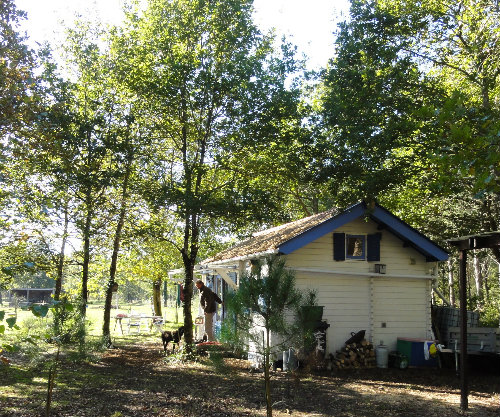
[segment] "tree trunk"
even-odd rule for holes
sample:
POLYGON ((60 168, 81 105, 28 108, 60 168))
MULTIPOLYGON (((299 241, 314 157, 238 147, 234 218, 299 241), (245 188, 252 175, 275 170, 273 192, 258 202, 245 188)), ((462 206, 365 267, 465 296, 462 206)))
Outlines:
POLYGON ((498 271, 497 278, 498 276, 499 285, 500 287, 500 262, 498 262, 498 271))
POLYGON ((452 258, 450 257, 448 260, 448 279, 449 299, 450 303, 453 308, 455 305, 455 301, 454 280, 454 273, 453 269, 454 263, 452 258))
POLYGON ((86 207, 85 207, 87 211, 86 216, 83 233, 84 246, 83 251, 82 281, 81 294, 81 312, 83 318, 86 314, 86 309, 88 301, 88 284, 90 261, 90 236, 92 216, 93 213, 90 192, 87 196, 86 207))
POLYGON ((264 366, 265 388, 265 392, 267 412, 267 417, 272 417, 272 403, 271 392, 270 369, 270 335, 269 326, 266 322, 266 345, 264 357, 264 366))
POLYGON ((162 309, 161 296, 162 282, 161 278, 159 278, 153 282, 153 303, 154 315, 158 316, 162 316, 162 309))
POLYGON ((132 167, 133 155, 129 153, 127 161, 122 187, 122 194, 120 204, 120 210, 114 238, 112 255, 111 259, 108 286, 106 292, 104 311, 103 328, 103 341, 107 347, 111 347, 112 345, 110 334, 110 318, 113 292, 113 288, 115 285, 115 281, 121 238, 127 210, 128 192, 128 187, 130 175, 132 167))
POLYGON ((474 275, 476 291, 477 299, 477 308, 480 309, 482 305, 483 299, 483 281, 484 281, 481 267, 481 263, 479 258, 475 253, 473 259, 474 271, 474 275))
POLYGON ((60 295, 62 290, 62 284, 64 268, 65 254, 65 248, 68 236, 69 217, 68 210, 69 210, 67 204, 64 211, 64 226, 62 239, 61 246, 58 258, 57 270, 57 274, 55 282, 54 300, 58 301, 60 299, 60 295))
POLYGON ((183 291, 184 297, 183 311, 184 315, 184 325, 185 331, 184 336, 188 351, 191 348, 189 347, 193 342, 193 323, 191 311, 192 300, 194 268, 194 264, 191 265, 188 261, 184 263, 185 271, 185 278, 183 291))

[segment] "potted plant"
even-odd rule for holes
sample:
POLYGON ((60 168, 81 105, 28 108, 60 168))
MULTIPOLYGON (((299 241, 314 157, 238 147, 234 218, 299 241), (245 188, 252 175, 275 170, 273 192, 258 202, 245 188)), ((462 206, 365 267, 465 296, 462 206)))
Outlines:
POLYGON ((303 322, 306 327, 315 327, 318 322, 322 320, 324 306, 317 306, 317 291, 314 289, 309 289, 302 306, 300 315, 303 322))

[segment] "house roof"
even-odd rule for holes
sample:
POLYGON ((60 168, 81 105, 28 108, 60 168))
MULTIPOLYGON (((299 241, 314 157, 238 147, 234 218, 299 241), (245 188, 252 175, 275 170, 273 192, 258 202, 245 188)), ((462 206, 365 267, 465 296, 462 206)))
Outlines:
POLYGON ((368 217, 379 224, 379 228, 387 230, 399 238, 408 246, 412 247, 424 255, 428 261, 442 261, 448 259, 448 253, 442 248, 378 204, 368 208, 365 202, 360 202, 341 212, 334 209, 256 233, 251 237, 205 261, 207 263, 227 261, 245 257, 248 258, 257 257, 265 253, 275 253, 288 254, 360 217, 368 217))

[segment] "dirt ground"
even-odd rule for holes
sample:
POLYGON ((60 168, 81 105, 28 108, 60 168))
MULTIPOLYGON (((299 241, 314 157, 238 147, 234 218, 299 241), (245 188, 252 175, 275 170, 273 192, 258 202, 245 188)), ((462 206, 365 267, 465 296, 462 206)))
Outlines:
MULTIPOLYGON (((263 392, 263 374, 249 372, 248 362, 236 359, 207 358, 198 363, 170 363, 166 361, 158 343, 124 346, 103 353, 97 361, 80 363, 64 362, 58 375, 53 397, 52 416, 69 417, 105 417, 258 416, 266 416, 263 392)), ((454 371, 449 369, 376 369, 348 370, 331 373, 298 373, 291 375, 279 372, 273 374, 274 416, 331 416, 340 417, 383 416, 444 417, 462 415, 482 417, 500 415, 500 374, 491 371, 487 374, 473 373, 470 380, 469 411, 462 413, 460 409, 460 383, 454 371)), ((33 417, 42 415, 46 391, 46 371, 28 372, 13 364, 8 368, 0 369, 0 416, 33 417)))

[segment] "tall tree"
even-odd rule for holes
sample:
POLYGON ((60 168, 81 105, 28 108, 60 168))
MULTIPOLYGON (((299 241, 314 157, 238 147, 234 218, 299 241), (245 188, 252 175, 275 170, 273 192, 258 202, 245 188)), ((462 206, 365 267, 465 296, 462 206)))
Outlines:
MULTIPOLYGON (((400 23, 391 38, 391 43, 398 48, 400 56, 412 61, 425 71, 434 85, 440 85, 440 101, 420 110, 426 115, 426 126, 432 134, 428 136, 428 149, 435 148, 430 153, 432 166, 435 172, 435 181, 443 191, 460 192, 466 189, 484 204, 486 221, 483 225, 485 231, 498 230, 499 225, 500 189, 500 167, 499 115, 500 110, 498 97, 500 93, 500 13, 498 2, 494 0, 426 1, 418 2, 411 0, 384 0, 376 3, 379 13, 391 16, 400 23)), ((495 255, 500 261, 500 251, 493 249, 495 255)))
POLYGON ((124 121, 124 125, 118 130, 117 141, 113 158, 117 168, 118 174, 114 185, 119 193, 115 219, 116 219, 116 226, 114 231, 108 284, 106 290, 103 326, 103 338, 105 345, 111 346, 110 327, 110 317, 113 292, 116 290, 115 285, 115 279, 117 271, 118 261, 124 226, 129 212, 131 201, 131 191, 133 187, 134 179, 137 169, 137 161, 142 148, 140 144, 142 139, 134 123, 134 116, 128 115, 124 121))
MULTIPOLYGON (((393 0, 352 0, 351 20, 340 25, 336 55, 325 72, 320 92, 322 126, 326 146, 335 144, 326 172, 327 176, 339 173, 348 180, 337 181, 348 200, 358 196, 374 195, 404 219, 438 240, 485 231, 498 230, 500 217, 499 158, 499 138, 500 26, 498 2, 490 0, 433 1, 393 0)), ((448 292, 453 295, 453 279, 442 284, 451 285, 448 292)), ((498 248, 494 248, 495 258, 500 259, 498 248)), ((480 267, 476 264, 477 277, 481 278, 480 267)))
POLYGON ((11 134, 28 122, 32 117, 33 113, 30 108, 31 97, 35 83, 35 78, 32 71, 35 66, 35 56, 25 43, 26 38, 19 33, 19 25, 22 19, 26 18, 25 12, 18 10, 13 0, 5 0, 0 3, 0 123, 0 137, 4 138, 6 134, 11 134))
POLYGON ((431 83, 415 62, 409 57, 401 54, 401 47, 394 39, 401 24, 401 19, 378 9, 376 1, 363 1, 353 0, 350 21, 340 23, 336 43, 336 54, 323 74, 317 102, 320 118, 317 123, 321 130, 317 144, 318 152, 322 157, 317 159, 320 175, 329 182, 341 203, 351 203, 354 199, 375 197, 404 183, 427 168, 424 158, 428 150, 426 146, 428 132, 422 120, 421 111, 434 103, 439 96, 439 87, 431 83))
POLYGON ((106 192, 117 175, 117 168, 113 157, 117 140, 118 127, 122 121, 115 110, 115 98, 109 84, 109 66, 100 49, 98 38, 101 33, 80 22, 69 34, 65 45, 69 73, 75 81, 64 80, 57 73, 57 68, 50 62, 46 62, 46 81, 49 86, 46 92, 45 101, 46 111, 39 115, 39 127, 36 135, 32 135, 25 143, 24 149, 43 176, 44 186, 70 198, 73 208, 71 221, 78 231, 82 242, 82 248, 78 253, 82 256, 81 309, 85 315, 88 293, 88 282, 92 251, 92 240, 102 228, 105 222, 100 216, 105 206, 107 196, 106 192))
POLYGON ((20 22, 26 18, 26 13, 17 9, 13 0, 5 0, 0 3, 0 206, 2 213, 0 217, 0 228, 9 228, 9 219, 11 212, 6 209, 12 201, 11 195, 16 188, 13 181, 9 164, 13 157, 11 147, 22 130, 29 126, 36 111, 36 80, 32 72, 37 65, 35 54, 25 43, 26 39, 19 31, 20 22))
MULTIPOLYGON (((423 200, 435 196, 446 199, 465 192, 483 201, 485 230, 497 230, 499 201, 496 168, 498 164, 498 119, 499 47, 498 8, 493 1, 418 1, 386 0, 378 1, 352 0, 351 21, 340 24, 336 55, 323 76, 320 99, 323 133, 326 137, 323 146, 332 148, 324 171, 328 177, 334 176, 337 189, 344 191, 348 200, 371 195, 396 201, 398 193, 419 193, 423 200)), ((414 204, 407 209, 417 212, 419 206, 414 204)))
POLYGON ((158 144, 149 167, 149 175, 156 187, 149 187, 146 196, 154 208, 172 210, 182 224, 177 223, 178 241, 172 236, 171 241, 181 255, 185 271, 184 290, 184 318, 186 329, 185 338, 189 344, 193 339, 191 308, 194 268, 198 258, 203 230, 212 219, 231 218, 235 220, 245 218, 267 196, 248 186, 243 190, 238 189, 241 168, 250 149, 256 151, 264 141, 282 140, 281 119, 290 106, 285 85, 286 78, 294 68, 293 58, 289 55, 279 56, 273 53, 271 37, 261 35, 252 21, 252 0, 225 1, 149 0, 144 11, 129 11, 124 28, 116 33, 115 48, 120 57, 121 66, 119 70, 124 82, 148 105, 147 114, 151 131, 158 144))

